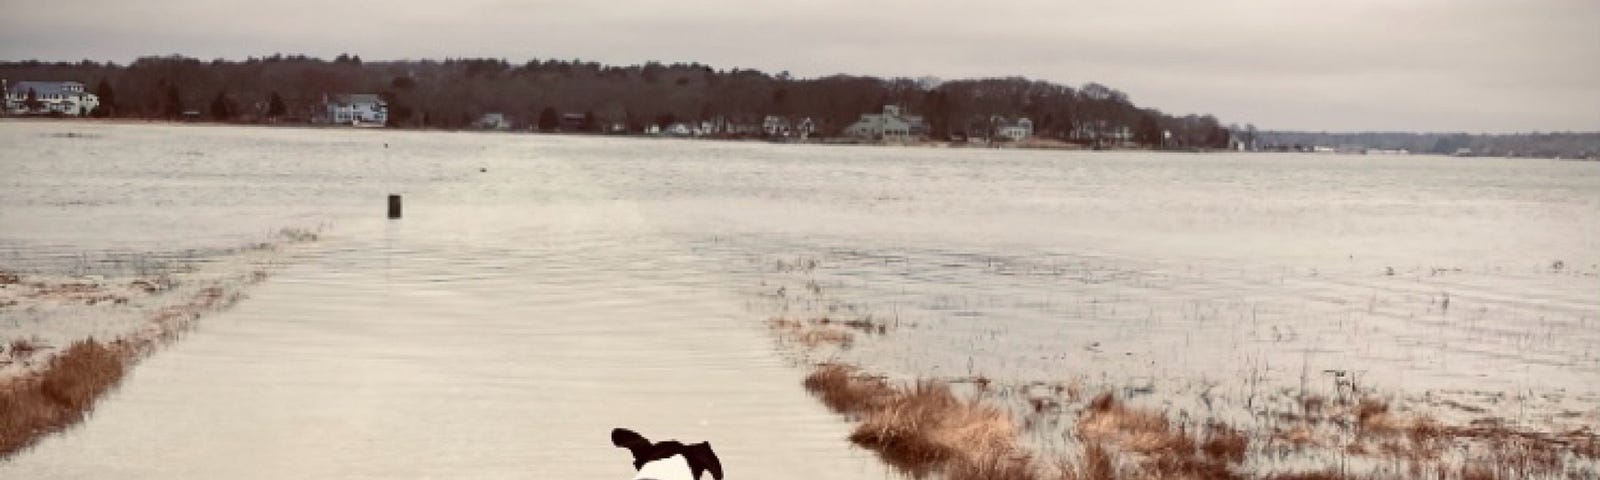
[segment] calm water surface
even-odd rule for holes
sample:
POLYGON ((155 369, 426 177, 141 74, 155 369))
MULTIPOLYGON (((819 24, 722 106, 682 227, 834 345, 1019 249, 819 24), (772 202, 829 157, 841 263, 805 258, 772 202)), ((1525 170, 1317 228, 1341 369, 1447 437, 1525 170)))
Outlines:
POLYGON ((1534 160, 1282 155, 1206 155, 831 147, 520 135, 0 121, 0 264, 27 272, 61 271, 94 256, 137 254, 186 258, 251 241, 284 227, 325 226, 323 239, 292 254, 287 266, 234 309, 207 317, 184 339, 143 362, 88 422, 0 465, 4 478, 550 477, 622 478, 631 468, 605 437, 611 426, 631 426, 651 436, 713 441, 731 475, 770 478, 884 478, 875 460, 842 441, 848 426, 807 398, 761 322, 770 315, 870 316, 894 322, 895 334, 840 354, 896 376, 980 374, 1018 380, 1077 377, 1170 390, 1210 385, 1233 391, 1304 383, 1307 371, 1351 370, 1372 386, 1411 393, 1449 391, 1511 394, 1594 415, 1600 395, 1600 164, 1534 160), (405 194, 406 219, 382 220, 384 195, 405 194))

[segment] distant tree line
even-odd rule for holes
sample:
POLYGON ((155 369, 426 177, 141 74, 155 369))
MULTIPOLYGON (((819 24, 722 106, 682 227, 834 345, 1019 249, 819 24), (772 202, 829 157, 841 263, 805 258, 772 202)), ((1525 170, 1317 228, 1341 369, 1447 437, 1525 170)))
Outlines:
POLYGON ((1527 157, 1580 159, 1600 157, 1600 133, 1565 132, 1501 134, 1435 133, 1374 132, 1344 133, 1274 131, 1257 133, 1256 143, 1260 148, 1285 150, 1308 149, 1320 146, 1341 149, 1405 150, 1411 153, 1458 154, 1477 156, 1527 157))
POLYGON ((807 79, 740 68, 721 70, 695 63, 612 66, 578 60, 532 60, 519 65, 489 58, 368 62, 355 55, 342 54, 330 61, 301 55, 254 57, 242 61, 202 60, 180 56, 146 57, 127 65, 93 62, 0 62, 0 77, 14 80, 73 80, 85 83, 101 97, 101 107, 92 114, 104 117, 167 118, 200 115, 219 121, 258 122, 309 122, 325 95, 344 93, 379 93, 389 102, 393 127, 464 129, 484 113, 498 112, 520 125, 553 126, 563 114, 583 114, 589 129, 618 124, 633 132, 663 121, 706 121, 716 117, 759 120, 765 114, 813 118, 821 134, 836 135, 863 113, 877 112, 890 103, 927 118, 933 138, 990 137, 997 119, 1030 117, 1040 138, 1096 139, 1121 130, 1143 145, 1195 148, 1226 148, 1231 132, 1210 115, 1175 116, 1135 105, 1123 92, 1095 83, 1074 87, 1016 77, 949 81, 840 75, 807 79))

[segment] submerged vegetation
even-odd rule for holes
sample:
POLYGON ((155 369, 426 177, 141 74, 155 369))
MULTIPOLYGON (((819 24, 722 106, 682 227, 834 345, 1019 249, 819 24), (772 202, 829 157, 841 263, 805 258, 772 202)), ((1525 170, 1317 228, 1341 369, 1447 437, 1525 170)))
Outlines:
MULTIPOLYGON (((54 357, 40 374, 0 384, 0 457, 8 456, 24 448, 44 434, 60 430, 82 419, 88 412, 95 398, 114 387, 121 379, 133 354, 124 343, 103 344, 91 338, 75 343, 64 352, 54 357)), ((15 356, 20 352, 14 346, 9 352, 15 356)))
MULTIPOLYGON (((805 258, 806 272, 786 267, 803 261, 780 262, 777 274, 801 274, 804 287, 762 285, 781 294, 767 297, 787 316, 767 320, 779 344, 810 370, 801 385, 822 404, 855 424, 847 440, 878 455, 886 463, 915 478, 978 479, 1221 479, 1308 480, 1432 478, 1442 479, 1591 478, 1600 473, 1600 431, 1577 420, 1554 428, 1510 421, 1488 407, 1461 404, 1450 398, 1408 397, 1371 387, 1355 371, 1327 370, 1331 391, 1312 388, 1312 373, 1301 371, 1301 388, 1262 388, 1254 376, 1238 400, 1217 395, 1206 384, 1190 388, 1199 400, 1156 394, 1153 386, 1087 381, 1082 372, 1051 372, 1058 381, 990 377, 969 363, 964 376, 948 370, 882 372, 871 369, 872 350, 899 330, 885 328, 858 305, 844 305, 821 298, 824 289, 815 274, 820 262, 805 258), (797 316, 795 310, 820 312, 814 317, 797 316)), ((1578 420, 1585 413, 1567 410, 1555 415, 1578 420)), ((1103 347, 1095 341, 1083 348, 1092 351, 1103 347)), ((1424 299, 1443 312, 1439 299, 1424 299)), ((927 328, 908 323, 914 333, 927 328)), ((948 335, 934 338, 954 343, 948 335)))
MULTIPOLYGON (((958 396, 948 383, 923 379, 900 387, 848 365, 827 363, 816 366, 802 385, 829 408, 857 422, 848 440, 877 453, 886 463, 917 478, 1038 480, 1042 479, 1375 479, 1428 477, 1446 479, 1559 478, 1596 473, 1594 466, 1600 459, 1600 439, 1593 431, 1550 435, 1493 426, 1446 426, 1426 415, 1403 417, 1390 413, 1388 404, 1371 396, 1337 410, 1311 422, 1349 425, 1355 433, 1297 431, 1287 437, 1281 432, 1249 432, 1211 419, 1196 424, 1176 422, 1159 410, 1131 406, 1107 391, 1080 406, 1065 433, 1079 446, 1080 453, 1056 452, 1054 458, 1026 444, 1014 414, 999 406, 1004 400, 978 391, 968 399, 958 396), (1317 456, 1297 456, 1319 447, 1338 460, 1335 467, 1318 467, 1317 456), (1273 467, 1274 461, 1296 457, 1311 470, 1273 467)), ((1046 413, 1036 411, 1019 414, 1029 418, 1046 413)), ((1037 425, 1033 417, 1022 424, 1037 425)))
POLYGON ((0 346, 0 460, 16 454, 48 435, 68 428, 90 415, 96 400, 114 389, 131 366, 165 342, 175 340, 206 313, 227 308, 243 298, 242 288, 263 281, 268 275, 266 255, 283 245, 317 240, 315 231, 283 228, 274 240, 227 251, 233 255, 250 255, 243 263, 249 271, 200 276, 193 267, 149 269, 141 262, 135 272, 153 275, 112 282, 101 276, 71 277, 30 276, 0 269, 0 314, 21 307, 41 315, 135 315, 135 319, 108 339, 67 337, 65 349, 58 350, 41 336, 63 337, 57 332, 44 331, 9 339, 0 346))

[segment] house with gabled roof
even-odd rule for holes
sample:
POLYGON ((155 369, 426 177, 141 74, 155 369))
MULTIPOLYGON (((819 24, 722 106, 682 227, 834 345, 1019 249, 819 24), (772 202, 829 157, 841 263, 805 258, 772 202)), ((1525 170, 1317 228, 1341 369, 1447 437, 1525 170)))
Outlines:
POLYGON ((7 112, 15 114, 56 114, 74 116, 86 116, 100 105, 98 96, 87 91, 82 83, 73 81, 21 81, 6 86, 5 97, 5 107, 7 112))
POLYGON ((1011 141, 1021 141, 1034 135, 1034 126, 1032 120, 1026 117, 1020 117, 1013 119, 1000 116, 995 116, 991 118, 991 122, 995 137, 1002 138, 1011 141))
POLYGON ((858 120, 844 129, 844 133, 849 136, 868 139, 906 139, 926 136, 929 129, 927 122, 921 116, 904 114, 899 106, 893 105, 884 105, 882 113, 862 114, 858 120))
POLYGON ((335 124, 346 124, 358 126, 381 126, 387 124, 388 112, 388 104, 377 94, 339 94, 324 97, 323 102, 325 110, 325 122, 335 124))

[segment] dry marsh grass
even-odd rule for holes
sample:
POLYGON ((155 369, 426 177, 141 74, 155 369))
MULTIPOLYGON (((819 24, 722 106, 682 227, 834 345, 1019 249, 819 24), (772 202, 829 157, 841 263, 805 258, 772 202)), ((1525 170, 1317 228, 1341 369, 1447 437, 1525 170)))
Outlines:
POLYGON ((75 343, 61 354, 53 358, 49 366, 37 375, 14 381, 0 388, 0 436, 0 457, 8 456, 29 446, 43 434, 60 430, 83 418, 90 409, 95 398, 115 386, 123 376, 130 353, 118 343, 103 344, 89 338, 75 343))
POLYGON ((970 461, 958 462, 949 468, 945 473, 945 480, 1042 480, 1046 478, 1034 466, 1028 457, 1011 457, 993 456, 970 461))
MULTIPOLYGON (((174 340, 205 312, 226 308, 242 298, 239 292, 228 293, 220 284, 199 289, 179 303, 141 313, 143 324, 109 343, 90 338, 77 341, 58 352, 36 340, 18 339, 6 343, 0 365, 20 361, 24 367, 17 375, 0 379, 0 461, 28 447, 45 435, 62 430, 83 419, 91 410, 96 399, 117 385, 133 362, 165 341, 174 340)), ((126 297, 107 293, 107 287, 101 284, 76 282, 55 284, 40 281, 23 284, 31 288, 22 295, 32 300, 82 302, 91 305, 109 300, 119 305, 127 302, 126 297)), ((119 292, 154 294, 170 291, 178 283, 169 276, 152 280, 138 279, 126 284, 119 292)), ((5 284, 22 284, 22 279, 6 273, 5 284)), ((314 236, 299 234, 290 239, 297 242, 316 240, 314 236)), ((250 279, 258 282, 265 274, 259 270, 250 279)))
POLYGON ((889 464, 919 477, 942 471, 948 479, 1014 479, 1029 480, 1037 478, 1037 470, 1025 450, 1017 445, 1017 431, 1010 416, 997 408, 957 397, 946 383, 923 381, 909 387, 893 387, 881 378, 862 375, 856 368, 839 364, 822 364, 804 380, 805 387, 831 409, 861 420, 849 437, 852 442, 876 452, 889 464))
POLYGON ((780 339, 797 343, 809 350, 818 348, 824 345, 835 345, 846 349, 853 343, 854 335, 844 327, 836 324, 825 318, 806 321, 783 318, 776 318, 769 320, 768 324, 770 328, 779 333, 780 339))
MULTIPOLYGON (((805 387, 831 409, 858 422, 848 439, 877 453, 887 463, 917 477, 956 479, 1270 479, 1293 480, 1425 478, 1439 479, 1596 478, 1600 443, 1599 428, 1569 426, 1577 422, 1544 423, 1519 417, 1514 425, 1489 421, 1492 409, 1458 405, 1456 415, 1426 408, 1450 400, 1358 388, 1355 374, 1338 370, 1332 389, 1282 386, 1257 398, 1254 386, 1242 405, 1224 393, 1215 413, 1209 393, 1203 393, 1204 411, 1181 399, 1155 397, 1170 411, 1146 408, 1097 391, 1132 391, 1067 375, 1055 379, 1009 380, 973 368, 970 362, 963 376, 950 369, 935 379, 901 384, 866 374, 860 368, 836 363, 820 364, 805 380, 805 387)), ((809 316, 768 320, 784 347, 812 349, 872 341, 891 330, 855 309, 835 310, 830 307, 809 316)), ((831 360, 864 352, 827 350, 831 360)), ((821 287, 812 280, 806 284, 813 295, 821 295, 821 287)), ((1574 412, 1565 418, 1578 418, 1586 412, 1574 412)), ((794 315, 787 307, 777 315, 794 315)), ((892 325, 900 327, 898 312, 892 325)))
POLYGON ((995 408, 957 398, 946 383, 923 381, 908 389, 897 390, 878 408, 867 411, 862 421, 849 437, 854 443, 877 451, 892 463, 903 466, 941 465, 967 463, 978 465, 995 465, 1019 452, 1015 443, 1016 431, 1009 415, 995 408))
MULTIPOLYGON (((1208 422, 1193 433, 1183 426, 1174 426, 1162 412, 1128 406, 1109 393, 1103 393, 1091 401, 1077 426, 1077 433, 1087 446, 1101 450, 1092 457, 1111 457, 1104 447, 1113 447, 1115 451, 1129 454, 1139 468, 1138 477, 1172 479, 1229 479, 1244 478, 1237 468, 1248 455, 1250 439, 1242 432, 1219 422, 1208 422)), ((1093 472, 1106 472, 1111 461, 1091 458, 1085 460, 1099 465, 1092 468, 1093 472)))
POLYGON ((1075 462, 1071 459, 1063 457, 1056 459, 1055 466, 1056 479, 1064 480, 1114 480, 1120 478, 1112 453, 1099 443, 1095 442, 1084 442, 1082 456, 1075 462))
MULTIPOLYGON (((1425 414, 1395 408, 1383 399, 1368 397, 1315 409, 1285 425, 1274 425, 1270 431, 1254 433, 1212 420, 1192 425, 1174 422, 1162 411, 1132 406, 1106 392, 1085 403, 1068 430, 1082 448, 1080 456, 1070 454, 1042 464, 1022 442, 1013 414, 980 401, 955 395, 947 383, 926 380, 899 387, 847 365, 834 363, 818 365, 804 383, 827 407, 860 421, 848 439, 879 454, 885 462, 914 476, 954 479, 1102 479, 1129 478, 1223 480, 1252 478, 1288 480, 1426 478, 1450 479, 1581 478, 1594 470, 1572 470, 1571 459, 1595 454, 1596 436, 1586 429, 1557 435, 1520 431, 1494 421, 1454 427, 1425 414), (1292 472, 1256 471, 1286 453, 1273 447, 1279 441, 1293 444, 1298 455, 1330 455, 1380 464, 1382 468, 1359 467, 1351 470, 1322 468, 1313 460, 1310 470, 1292 472), (1256 439, 1266 443, 1252 450, 1256 439)), ((1068 415, 1071 410, 1023 408, 1015 414, 1030 418, 1045 412, 1068 415)), ((1015 402, 1032 401, 1034 397, 1018 395, 1015 402)))
POLYGON ((836 412, 852 416, 858 416, 866 412, 880 408, 895 393, 882 378, 864 376, 854 368, 846 365, 829 363, 818 366, 803 382, 805 388, 820 399, 824 405, 836 412))

